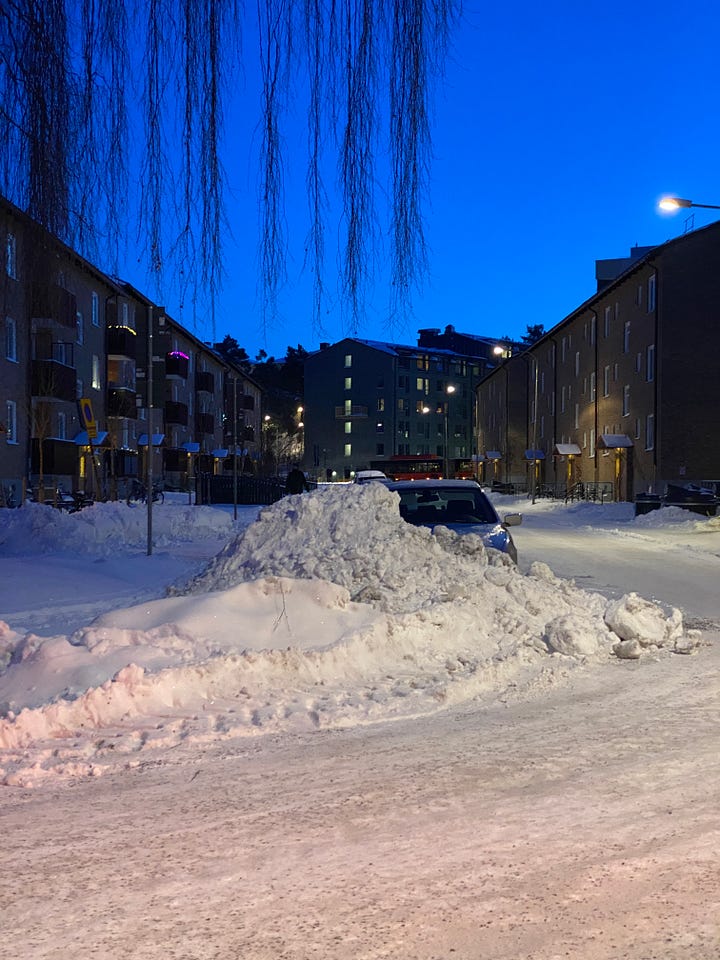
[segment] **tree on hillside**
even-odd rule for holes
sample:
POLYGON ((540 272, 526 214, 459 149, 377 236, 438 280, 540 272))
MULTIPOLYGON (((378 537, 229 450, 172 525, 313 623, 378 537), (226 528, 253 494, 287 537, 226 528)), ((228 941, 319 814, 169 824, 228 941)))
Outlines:
POLYGON ((331 204, 323 172, 338 168, 341 229, 340 283, 354 326, 361 321, 364 286, 371 278, 381 236, 390 234, 391 291, 397 308, 407 308, 427 269, 423 206, 429 179, 431 91, 443 68, 450 35, 460 13, 462 0, 267 0, 246 7, 237 0, 63 0, 24 3, 8 0, 0 9, 0 192, 65 241, 92 258, 101 247, 101 262, 114 269, 121 237, 136 244, 160 291, 164 275, 181 276, 187 300, 213 305, 223 277, 223 240, 234 219, 226 169, 237 179, 245 177, 246 157, 223 147, 228 106, 258 80, 257 114, 260 290, 266 315, 273 312, 286 272, 285 172, 292 166, 285 145, 285 119, 305 107, 307 119, 306 189, 309 213, 304 257, 314 285, 314 317, 319 328, 325 288, 325 237, 331 204), (390 196, 389 224, 378 223, 375 189, 390 196), (128 225, 129 202, 135 201, 136 228, 128 225))
POLYGON ((527 346, 531 346, 543 337, 545 333, 544 324, 536 324, 526 326, 526 333, 521 338, 522 343, 527 346))

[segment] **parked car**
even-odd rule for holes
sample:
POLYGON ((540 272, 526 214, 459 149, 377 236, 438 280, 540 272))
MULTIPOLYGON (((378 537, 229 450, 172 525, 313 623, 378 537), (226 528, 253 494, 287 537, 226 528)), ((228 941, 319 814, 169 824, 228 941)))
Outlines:
POLYGON ((365 483, 373 481, 377 481, 387 484, 390 482, 386 474, 381 471, 367 469, 369 470, 361 470, 357 471, 354 477, 354 483, 365 483))
POLYGON ((398 493, 400 497, 400 513, 404 520, 415 525, 432 527, 443 525, 459 533, 474 533, 480 535, 487 546, 504 552, 517 564, 517 550, 508 528, 522 523, 522 515, 518 513, 509 513, 501 520, 492 504, 477 482, 473 480, 418 480, 414 481, 397 481, 388 484, 388 488, 398 493))

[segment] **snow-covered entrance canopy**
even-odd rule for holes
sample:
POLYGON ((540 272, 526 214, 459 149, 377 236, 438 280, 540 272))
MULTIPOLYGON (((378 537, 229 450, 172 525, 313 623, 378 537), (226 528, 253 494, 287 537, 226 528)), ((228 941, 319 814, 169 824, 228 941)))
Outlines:
POLYGON ((530 461, 543 460, 545 459, 545 455, 544 451, 540 450, 529 449, 525 451, 525 459, 530 461))
POLYGON ((486 459, 491 461, 496 460, 502 460, 502 452, 493 450, 488 450, 485 455, 486 459))
POLYGON ((607 449, 632 448, 634 445, 631 439, 626 434, 601 434, 598 440, 598 447, 607 449))
POLYGON ((555 454, 559 456, 576 456, 581 454, 581 449, 577 444, 571 443, 561 443, 555 445, 555 454))

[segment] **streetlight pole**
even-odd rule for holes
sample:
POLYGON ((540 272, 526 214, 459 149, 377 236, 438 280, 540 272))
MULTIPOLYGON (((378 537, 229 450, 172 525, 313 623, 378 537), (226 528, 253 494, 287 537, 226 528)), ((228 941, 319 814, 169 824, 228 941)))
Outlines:
POLYGON ((237 469, 237 376, 233 374, 233 513, 234 521, 237 521, 237 502, 238 498, 237 469))
POLYGON ((456 389, 454 385, 450 384, 445 387, 445 391, 447 398, 443 403, 444 421, 444 474, 447 479, 449 476, 449 427, 448 423, 449 419, 449 397, 454 393, 456 389))

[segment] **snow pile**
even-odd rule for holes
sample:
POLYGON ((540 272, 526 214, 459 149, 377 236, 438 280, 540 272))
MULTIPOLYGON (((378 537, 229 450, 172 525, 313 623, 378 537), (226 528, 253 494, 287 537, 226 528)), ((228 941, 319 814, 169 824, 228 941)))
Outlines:
MULTIPOLYGON (((74 513, 67 513, 46 504, 27 503, 19 510, 0 510, 0 546, 5 553, 21 553, 26 551, 28 542, 32 542, 34 551, 45 553, 61 550, 73 553, 86 553, 109 555, 119 550, 125 551, 142 548, 147 542, 147 510, 144 505, 119 502, 94 504, 74 513)), ((164 547, 176 542, 230 536, 233 521, 227 514, 209 507, 188 506, 175 503, 155 503, 152 514, 154 544, 164 547)))
POLYGON ((349 485, 286 498, 261 512, 259 519, 232 541, 181 593, 106 614, 70 636, 41 637, 0 624, 0 783, 33 785, 53 776, 99 775, 122 766, 135 766, 168 750, 261 733, 334 728, 426 714, 479 697, 486 702, 539 695, 551 684, 564 681, 574 670, 663 648, 687 653, 699 641, 684 632, 679 612, 666 616, 659 606, 631 595, 613 603, 556 577, 545 563, 534 563, 525 576, 502 554, 486 550, 480 537, 409 526, 399 516, 397 495, 381 485, 349 485))

